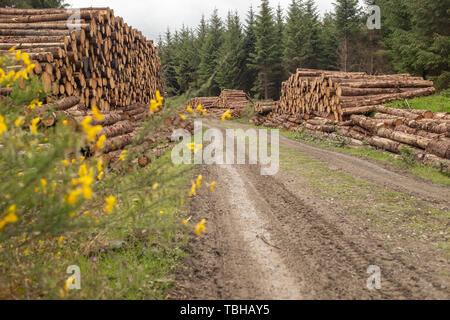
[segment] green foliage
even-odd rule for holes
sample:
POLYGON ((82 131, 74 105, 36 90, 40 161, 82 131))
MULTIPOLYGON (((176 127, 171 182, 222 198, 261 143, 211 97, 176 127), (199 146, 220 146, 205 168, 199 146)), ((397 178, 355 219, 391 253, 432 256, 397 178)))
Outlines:
POLYGON ((65 8, 69 5, 67 4, 66 4, 64 0, 0 0, 0 7, 4 7, 25 8, 65 8))
POLYGON ((210 79, 210 77, 218 71, 218 67, 221 62, 220 48, 223 42, 224 32, 223 25, 216 8, 213 13, 210 19, 207 36, 200 52, 201 62, 199 67, 200 81, 202 84, 207 82, 210 80, 210 82, 205 93, 210 96, 220 94, 220 89, 219 85, 215 79, 210 79))
POLYGON ((428 110, 434 112, 450 112, 450 97, 446 96, 441 93, 440 95, 434 95, 406 100, 400 100, 389 103, 388 106, 393 108, 406 109, 428 110))
POLYGON ((216 76, 216 80, 221 90, 232 88, 236 88, 239 86, 240 74, 240 68, 242 65, 245 58, 243 55, 243 42, 242 29, 238 14, 236 13, 229 12, 227 19, 227 29, 224 35, 224 42, 220 50, 220 59, 224 61, 216 76))
POLYGON ((277 96, 274 74, 273 72, 277 64, 281 61, 277 61, 278 53, 278 49, 277 47, 281 45, 281 41, 278 37, 277 29, 272 10, 269 5, 268 0, 261 0, 260 10, 258 15, 256 17, 255 32, 256 38, 255 53, 251 56, 252 66, 258 70, 258 78, 257 87, 260 95, 266 99, 272 98, 277 96))

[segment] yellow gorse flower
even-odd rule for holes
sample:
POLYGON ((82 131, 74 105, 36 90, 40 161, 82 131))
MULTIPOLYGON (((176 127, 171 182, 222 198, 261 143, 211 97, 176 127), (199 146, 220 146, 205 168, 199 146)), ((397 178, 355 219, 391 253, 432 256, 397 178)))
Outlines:
POLYGON ((32 121, 32 123, 30 127, 30 131, 34 134, 37 134, 37 126, 40 121, 40 118, 34 118, 32 121))
POLYGON ((186 120, 186 116, 184 114, 180 114, 180 118, 183 120, 186 120))
POLYGON ((196 184, 192 184, 191 189, 189 193, 189 197, 195 196, 197 193, 196 194, 196 189, 197 185, 196 184))
POLYGON ((198 224, 197 224, 194 231, 197 236, 200 236, 202 232, 206 231, 206 227, 205 226, 206 220, 204 219, 198 224))
POLYGON ((228 110, 222 115, 222 122, 226 121, 226 119, 231 119, 232 115, 231 117, 231 112, 232 111, 228 110))
POLYGON ((215 187, 216 185, 216 181, 213 181, 210 186, 210 191, 213 192, 214 192, 215 187))
POLYGON ((121 153, 121 156, 119 158, 120 161, 125 161, 126 157, 127 150, 123 150, 121 153))
POLYGON ((106 140, 107 139, 105 135, 101 135, 96 144, 97 148, 100 150, 102 150, 104 148, 104 144, 106 140))
POLYGON ((117 204, 116 202, 116 198, 113 196, 109 196, 109 197, 105 199, 106 203, 106 207, 105 210, 107 213, 111 213, 114 208, 117 204))
POLYGON ((189 104, 186 109, 189 113, 193 113, 194 112, 191 106, 189 104))
POLYGON ((81 125, 85 134, 86 134, 89 140, 89 141, 94 142, 98 133, 102 130, 102 127, 98 125, 96 126, 91 126, 90 124, 92 121, 92 117, 90 116, 86 116, 81 123, 81 125))
POLYGON ((201 185, 203 177, 202 175, 199 175, 196 182, 196 187, 199 188, 201 187, 201 185))
POLYGON ((8 209, 6 213, 6 216, 1 220, 0 221, 0 230, 1 230, 9 223, 16 223, 18 220, 18 218, 16 214, 16 205, 11 205, 8 209))
POLYGON ((3 134, 6 130, 7 132, 7 126, 4 121, 4 118, 1 114, 0 117, 0 135, 3 134))
POLYGON ((17 128, 21 127, 21 126, 23 123, 25 118, 23 116, 19 116, 15 121, 14 123, 17 128))
POLYGON ((97 108, 99 107, 93 106, 92 109, 94 119, 99 121, 103 121, 104 119, 104 115, 100 113, 99 109, 97 108))

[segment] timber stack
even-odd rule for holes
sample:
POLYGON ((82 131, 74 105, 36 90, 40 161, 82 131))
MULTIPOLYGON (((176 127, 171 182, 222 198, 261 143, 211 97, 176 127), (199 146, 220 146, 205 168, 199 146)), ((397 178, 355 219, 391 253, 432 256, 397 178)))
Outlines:
MULTIPOLYGON (((151 116, 147 105, 139 103, 123 108, 112 110, 104 114, 104 120, 96 120, 92 110, 84 105, 79 96, 71 96, 41 106, 26 112, 36 112, 42 120, 39 125, 46 127, 52 127, 59 120, 67 120, 69 125, 78 130, 82 130, 81 125, 82 121, 88 116, 93 117, 91 125, 102 125, 102 131, 97 134, 96 140, 104 134, 107 138, 102 149, 105 164, 115 162, 120 156, 124 148, 132 148, 128 151, 138 151, 142 157, 138 159, 139 165, 143 166, 145 161, 149 162, 148 153, 150 151, 157 156, 160 155, 161 151, 152 149, 155 142, 170 141, 173 131, 180 128, 193 132, 193 122, 183 121, 176 115, 167 118, 162 126, 155 128, 137 141, 138 133, 142 127, 142 121, 151 116)), ((87 153, 92 154, 98 151, 95 145, 90 147, 87 153)))
POLYGON ((254 109, 259 113, 250 121, 254 124, 294 131, 305 130, 310 133, 334 139, 347 139, 350 144, 361 146, 365 144, 397 154, 401 153, 407 146, 417 158, 427 164, 439 167, 445 166, 450 172, 450 113, 442 113, 423 110, 390 108, 381 104, 397 100, 430 95, 435 92, 432 82, 408 75, 392 75, 372 76, 362 73, 350 73, 303 69, 299 69, 287 82, 283 83, 281 98, 277 109, 267 115, 262 108, 254 109))
POLYGON ((196 98, 192 98, 187 104, 195 108, 199 105, 200 105, 204 108, 212 108, 216 106, 217 106, 218 101, 218 97, 194 97, 196 98))
POLYGON ((362 72, 345 72, 305 69, 299 69, 287 81, 282 84, 280 103, 276 113, 281 114, 299 115, 308 118, 312 116, 318 116, 337 121, 348 120, 353 114, 365 114, 370 113, 370 106, 378 105, 401 99, 406 99, 430 95, 435 92, 432 81, 427 81, 419 77, 413 77, 407 74, 372 76, 362 72))
POLYGON ((241 109, 247 107, 249 104, 249 100, 247 95, 244 91, 240 90, 236 90, 224 89, 221 93, 218 99, 217 107, 221 108, 230 109, 230 110, 235 109, 241 109))
POLYGON ((114 16, 113 10, 106 8, 91 8, 67 10, 63 9, 24 9, 0 8, 0 54, 8 54, 10 48, 27 52, 36 67, 34 72, 41 77, 46 91, 60 97, 79 96, 82 104, 91 107, 95 105, 103 112, 127 107, 134 104, 148 104, 158 90, 163 94, 160 59, 152 41, 148 41, 140 32, 127 25, 122 18, 114 16))

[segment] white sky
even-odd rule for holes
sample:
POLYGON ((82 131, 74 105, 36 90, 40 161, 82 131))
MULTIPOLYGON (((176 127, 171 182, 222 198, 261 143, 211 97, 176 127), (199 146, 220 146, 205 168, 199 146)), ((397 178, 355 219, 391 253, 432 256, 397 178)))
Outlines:
MULTIPOLYGON (((168 26, 172 31, 181 27, 183 23, 187 26, 192 27, 197 26, 203 12, 208 18, 214 9, 218 8, 220 16, 225 17, 229 9, 237 10, 243 20, 251 4, 256 10, 260 3, 260 0, 160 0, 158 1, 152 0, 68 0, 66 2, 75 8, 91 7, 109 7, 114 10, 115 15, 123 17, 128 24, 143 32, 148 39, 157 41, 160 34, 164 35, 168 26)), ((333 4, 334 0, 316 0, 317 7, 322 14, 333 9, 333 4)), ((286 11, 291 0, 270 0, 271 5, 274 9, 280 2, 282 8, 286 11)))

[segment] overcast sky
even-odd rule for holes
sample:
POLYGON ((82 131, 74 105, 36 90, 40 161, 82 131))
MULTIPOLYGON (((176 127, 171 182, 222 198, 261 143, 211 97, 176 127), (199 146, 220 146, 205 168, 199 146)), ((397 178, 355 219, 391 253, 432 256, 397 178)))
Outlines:
MULTIPOLYGON (((128 24, 138 29, 144 33, 148 39, 157 41, 160 34, 164 34, 168 26, 172 30, 179 29, 183 23, 187 26, 192 27, 197 26, 203 12, 208 17, 215 8, 219 9, 219 14, 224 18, 229 10, 237 10, 243 19, 251 4, 256 8, 259 6, 260 0, 157 0, 81 0, 66 0, 73 8, 90 7, 109 7, 114 9, 115 15, 123 17, 128 24)), ((322 14, 333 9, 333 4, 334 0, 316 0, 317 7, 322 14)), ((285 11, 292 0, 270 0, 272 7, 276 7, 279 3, 285 11)))

